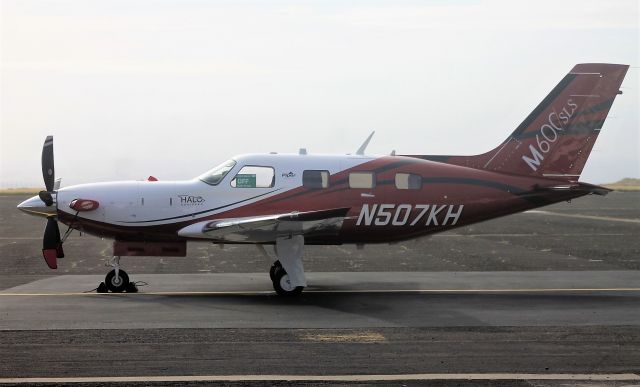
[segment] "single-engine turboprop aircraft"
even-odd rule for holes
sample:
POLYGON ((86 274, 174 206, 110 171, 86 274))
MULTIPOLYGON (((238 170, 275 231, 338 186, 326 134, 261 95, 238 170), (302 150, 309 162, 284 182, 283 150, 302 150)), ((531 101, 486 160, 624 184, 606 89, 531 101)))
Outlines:
POLYGON ((505 141, 489 152, 474 156, 397 155, 372 156, 364 153, 371 135, 354 155, 313 155, 301 149, 299 154, 251 154, 234 157, 200 176, 187 181, 158 181, 151 176, 148 180, 86 184, 60 188, 54 176, 53 137, 47 137, 42 151, 42 169, 46 190, 18 205, 19 210, 48 218, 43 239, 43 256, 50 269, 57 269, 57 259, 64 257, 62 244, 72 229, 113 240, 112 270, 105 276, 106 289, 120 293, 130 286, 129 277, 119 264, 120 256, 186 256, 186 241, 208 241, 218 244, 256 244, 264 253, 264 245, 274 245, 277 259, 269 271, 274 288, 279 295, 297 295, 307 286, 302 261, 304 245, 389 243, 418 237, 591 194, 605 195, 609 189, 577 181, 627 72, 628 65, 590 63, 576 65, 505 141), (67 233, 61 238, 58 221, 68 226, 67 233))

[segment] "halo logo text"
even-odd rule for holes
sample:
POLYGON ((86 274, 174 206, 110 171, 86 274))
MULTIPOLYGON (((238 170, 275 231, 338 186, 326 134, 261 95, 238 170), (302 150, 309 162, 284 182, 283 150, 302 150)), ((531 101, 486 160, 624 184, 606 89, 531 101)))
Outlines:
POLYGON ((205 202, 205 200, 202 196, 184 195, 177 195, 179 196, 181 205, 188 205, 186 206, 195 205, 200 205, 205 202))

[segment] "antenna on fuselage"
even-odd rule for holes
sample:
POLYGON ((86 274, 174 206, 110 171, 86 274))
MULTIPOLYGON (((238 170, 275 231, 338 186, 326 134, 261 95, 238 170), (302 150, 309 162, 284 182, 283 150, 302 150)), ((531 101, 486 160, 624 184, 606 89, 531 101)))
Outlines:
POLYGON ((356 152, 356 155, 364 155, 364 153, 372 137, 375 133, 375 131, 372 131, 371 133, 366 139, 356 152))

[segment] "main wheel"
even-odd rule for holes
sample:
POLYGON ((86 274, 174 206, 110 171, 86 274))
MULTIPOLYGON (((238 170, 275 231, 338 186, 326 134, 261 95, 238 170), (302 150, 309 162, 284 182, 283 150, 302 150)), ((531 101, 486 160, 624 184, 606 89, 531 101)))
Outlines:
POLYGON ((278 295, 283 296, 296 296, 302 293, 304 287, 300 286, 295 287, 291 283, 288 275, 283 267, 277 267, 274 272, 273 285, 274 289, 278 295))
POLYGON ((271 267, 269 272, 270 278, 272 282, 275 281, 275 273, 278 268, 282 268, 282 265, 279 260, 276 260, 271 267))
POLYGON ((126 290, 129 283, 129 279, 128 275, 124 270, 120 269, 118 278, 116 277, 115 268, 107 274, 105 278, 105 284, 107 287, 107 289, 114 293, 120 293, 126 290))

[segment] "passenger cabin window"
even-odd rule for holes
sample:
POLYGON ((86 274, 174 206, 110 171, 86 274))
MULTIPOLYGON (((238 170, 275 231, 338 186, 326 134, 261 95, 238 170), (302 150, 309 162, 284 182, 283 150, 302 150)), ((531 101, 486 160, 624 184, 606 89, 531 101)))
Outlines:
POLYGON ((273 167, 257 166, 245 166, 237 173, 231 182, 231 186, 237 188, 267 188, 275 186, 275 173, 273 167))
POLYGON ((216 167, 200 176, 199 177, 200 180, 210 185, 217 185, 237 163, 233 160, 229 160, 216 167))
POLYGON ((353 172, 349 174, 349 187, 352 188, 369 189, 374 187, 375 183, 375 176, 373 172, 353 172))
POLYGON ((303 173, 303 185, 305 188, 316 189, 328 188, 329 184, 329 172, 325 170, 304 170, 303 173))
POLYGON ((422 177, 419 175, 407 173, 397 173, 395 176, 395 184, 397 189, 422 189, 422 177))

